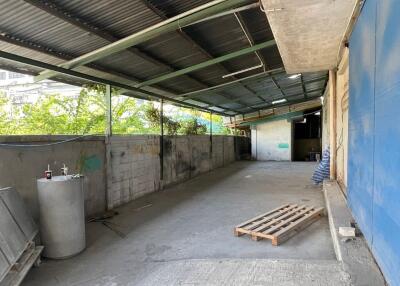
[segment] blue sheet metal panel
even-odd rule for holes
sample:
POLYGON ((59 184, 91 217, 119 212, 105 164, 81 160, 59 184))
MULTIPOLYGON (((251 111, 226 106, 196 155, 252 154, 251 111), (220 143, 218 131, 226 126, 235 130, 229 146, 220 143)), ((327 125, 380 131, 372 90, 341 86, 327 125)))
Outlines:
POLYGON ((374 186, 373 251, 390 285, 400 285, 400 113, 399 109, 400 105, 400 19, 399 15, 400 5, 400 0, 378 1, 376 33, 376 71, 375 104, 375 153, 374 186))
POLYGON ((374 95, 375 51, 375 32, 376 0, 368 0, 365 5, 353 31, 350 41, 350 57, 349 63, 350 75, 349 98, 349 142, 348 151, 349 155, 348 166, 348 201, 353 214, 365 237, 370 244, 372 240, 373 186, 374 116, 374 95))

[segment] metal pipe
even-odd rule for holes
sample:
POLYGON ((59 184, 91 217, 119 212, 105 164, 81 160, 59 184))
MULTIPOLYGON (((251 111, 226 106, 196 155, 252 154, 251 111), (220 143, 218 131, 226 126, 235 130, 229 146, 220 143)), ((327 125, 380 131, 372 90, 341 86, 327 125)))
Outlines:
POLYGON ((200 23, 218 18, 228 15, 230 15, 239 12, 259 7, 259 2, 255 3, 243 6, 238 8, 223 12, 217 14, 200 20, 184 26, 185 27, 200 23))
POLYGON ((274 69, 267 71, 266 71, 242 78, 225 83, 218 85, 194 91, 179 95, 178 97, 180 98, 187 97, 189 98, 196 94, 201 93, 212 90, 231 85, 236 83, 245 81, 249 79, 257 78, 261 77, 265 75, 269 75, 270 73, 277 72, 284 72, 284 68, 276 68, 278 69, 274 69))
POLYGON ((135 85, 135 87, 142 87, 150 85, 176 77, 182 75, 205 68, 209 66, 229 60, 235 58, 251 53, 255 51, 276 45, 275 40, 271 40, 249 47, 215 58, 195 65, 173 72, 166 74, 160 76, 143 82, 139 84, 135 85))
MULTIPOLYGON (((70 69, 84 65, 122 51, 130 47, 144 42, 169 32, 180 29, 184 26, 214 14, 230 9, 247 2, 247 0, 215 0, 190 10, 152 26, 119 40, 69 61, 60 65, 60 67, 70 69)), ((45 71, 35 78, 35 82, 41 80, 55 76, 57 73, 50 71, 45 71)))
MULTIPOLYGON (((254 44, 254 42, 251 36, 248 32, 241 20, 237 13, 234 13, 235 17, 237 20, 242 30, 250 45, 251 46, 255 45, 254 44)), ((261 66, 265 66, 265 64, 261 56, 258 51, 255 51, 255 53, 260 62, 261 66)))
POLYGON ((251 67, 244 69, 228 74, 222 76, 222 78, 226 78, 231 76, 235 76, 235 75, 243 73, 256 69, 264 67, 264 65, 262 64, 260 65, 259 65, 251 67))

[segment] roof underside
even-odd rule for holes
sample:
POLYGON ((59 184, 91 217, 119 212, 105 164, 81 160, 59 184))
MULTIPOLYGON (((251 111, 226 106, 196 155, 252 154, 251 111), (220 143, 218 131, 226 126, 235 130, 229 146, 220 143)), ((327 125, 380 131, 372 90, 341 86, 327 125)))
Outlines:
MULTIPOLYGON (((53 65, 58 65, 95 50, 203 4, 210 2, 205 0, 68 0, 22 0, 16 1, 0 0, 0 50, 53 65)), ((275 45, 260 50, 175 77, 141 88, 181 102, 191 104, 230 116, 255 112, 273 106, 271 101, 286 98, 283 106, 321 96, 325 89, 327 78, 327 71, 304 74, 294 79, 290 79, 284 70, 278 49, 275 45), (261 65, 265 67, 223 78, 223 76, 237 71, 261 65)), ((157 36, 140 44, 83 66, 73 69, 79 72, 125 84, 139 83, 219 57, 248 47, 274 39, 267 18, 260 8, 253 4, 253 8, 202 22, 157 36)), ((0 62, 0 68, 36 75, 45 69, 2 58, 0 62)), ((66 75, 60 74, 52 79, 80 85, 89 81, 66 75)), ((136 96, 136 92, 124 91, 126 95, 136 96)), ((258 3, 250 0, 246 4, 258 3)))
POLYGON ((304 0, 300 1, 296 0, 262 0, 263 6, 277 41, 285 67, 288 72, 301 72, 335 68, 337 65, 339 50, 343 40, 345 40, 345 34, 356 6, 361 1, 355 0, 304 0))

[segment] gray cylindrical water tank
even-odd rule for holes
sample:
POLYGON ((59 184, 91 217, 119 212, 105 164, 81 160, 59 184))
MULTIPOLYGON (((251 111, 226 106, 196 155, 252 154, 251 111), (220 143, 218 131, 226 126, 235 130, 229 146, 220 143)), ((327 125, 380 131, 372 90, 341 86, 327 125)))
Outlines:
POLYGON ((37 179, 39 207, 40 213, 40 227, 41 239, 44 246, 43 255, 48 258, 59 259, 67 258, 79 253, 85 249, 85 222, 84 205, 83 178, 72 178, 72 176, 55 176, 51 179, 37 179))

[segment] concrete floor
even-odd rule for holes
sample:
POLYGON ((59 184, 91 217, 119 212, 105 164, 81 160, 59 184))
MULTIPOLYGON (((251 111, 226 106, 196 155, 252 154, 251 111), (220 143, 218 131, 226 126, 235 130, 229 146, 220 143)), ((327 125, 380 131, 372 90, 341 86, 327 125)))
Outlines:
POLYGON ((128 285, 223 285, 221 277, 230 277, 232 283, 224 282, 230 285, 262 285, 275 281, 274 285, 297 285, 301 282, 306 285, 347 285, 346 274, 341 272, 340 266, 335 259, 327 218, 323 218, 278 247, 272 246, 269 240, 256 242, 245 236, 233 237, 233 227, 243 221, 286 203, 293 203, 324 206, 323 195, 319 187, 313 186, 310 180, 315 164, 311 163, 267 162, 248 162, 242 161, 200 176, 187 182, 144 197, 117 209, 120 214, 111 220, 126 235, 123 239, 117 234, 99 223, 90 223, 87 227, 87 249, 81 254, 71 259, 59 261, 45 260, 40 268, 33 269, 26 278, 24 285, 36 286, 83 285, 105 285, 109 286, 128 285), (248 276, 233 277, 238 271, 242 273, 246 272, 248 276), (297 265, 298 272, 288 271, 297 265), (327 279, 337 284, 326 284, 327 279), (179 272, 179 268, 188 270, 179 272))

